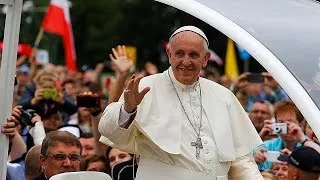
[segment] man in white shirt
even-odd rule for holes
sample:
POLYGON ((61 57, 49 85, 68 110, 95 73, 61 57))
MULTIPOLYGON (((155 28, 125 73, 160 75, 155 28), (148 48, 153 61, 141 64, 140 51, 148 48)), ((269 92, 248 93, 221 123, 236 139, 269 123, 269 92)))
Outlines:
POLYGON ((175 31, 170 38, 167 52, 171 66, 167 71, 144 78, 132 76, 122 96, 118 102, 112 103, 106 108, 99 124, 99 130, 102 136, 100 140, 106 144, 122 150, 141 155, 136 179, 141 180, 172 180, 180 179, 189 180, 235 179, 240 180, 263 179, 252 157, 252 150, 263 143, 262 142, 247 115, 231 91, 211 81, 199 77, 200 70, 206 66, 209 57, 208 48, 209 43, 205 34, 199 29, 193 26, 184 26, 175 31))

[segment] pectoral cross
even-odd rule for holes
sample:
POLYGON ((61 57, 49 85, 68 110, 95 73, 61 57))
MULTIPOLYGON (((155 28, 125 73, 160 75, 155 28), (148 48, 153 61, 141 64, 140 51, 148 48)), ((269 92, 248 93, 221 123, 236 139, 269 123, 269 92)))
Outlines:
POLYGON ((195 146, 196 148, 196 159, 199 159, 200 155, 200 149, 204 149, 203 148, 202 142, 200 137, 199 136, 195 142, 191 142, 191 146, 195 146))

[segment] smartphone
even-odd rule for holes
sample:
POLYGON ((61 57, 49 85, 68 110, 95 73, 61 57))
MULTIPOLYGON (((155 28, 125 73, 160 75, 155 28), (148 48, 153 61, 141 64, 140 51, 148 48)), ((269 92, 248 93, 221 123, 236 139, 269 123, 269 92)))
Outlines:
POLYGON ((266 154, 267 161, 274 162, 280 162, 278 159, 279 155, 280 157, 280 152, 278 151, 267 151, 266 154))
POLYGON ((247 79, 249 83, 264 83, 264 76, 262 74, 256 73, 252 73, 248 75, 247 74, 247 79))
POLYGON ((98 95, 78 95, 77 98, 77 106, 80 107, 85 107, 89 108, 96 107, 100 107, 100 99, 98 95))
POLYGON ((58 95, 57 89, 53 88, 44 88, 43 91, 43 95, 42 95, 44 99, 49 100, 49 99, 56 100, 56 99, 58 95))

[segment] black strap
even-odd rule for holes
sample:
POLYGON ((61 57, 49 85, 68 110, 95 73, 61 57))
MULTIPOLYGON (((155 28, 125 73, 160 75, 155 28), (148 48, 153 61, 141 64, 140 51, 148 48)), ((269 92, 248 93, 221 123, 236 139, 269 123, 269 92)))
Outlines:
POLYGON ((309 142, 309 139, 307 138, 301 143, 303 147, 304 145, 308 140, 309 142))

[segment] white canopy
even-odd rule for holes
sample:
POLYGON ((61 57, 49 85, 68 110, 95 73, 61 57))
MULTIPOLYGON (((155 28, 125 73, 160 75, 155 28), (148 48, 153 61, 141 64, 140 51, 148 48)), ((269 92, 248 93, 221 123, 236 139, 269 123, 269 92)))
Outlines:
POLYGON ((56 175, 51 177, 50 180, 86 180, 90 179, 95 180, 112 180, 112 178, 107 174, 101 172, 89 171, 83 171, 79 172, 71 172, 58 174, 56 175))
MULTIPOLYGON (((13 90, 15 70, 17 55, 17 51, 19 35, 22 6, 23 0, 0 0, 0 4, 7 5, 8 9, 6 16, 4 36, 3 52, 2 57, 0 73, 0 101, 1 99, 0 108, 0 125, 1 127, 11 113, 13 94, 13 90)), ((4 135, 0 132, 0 140, 1 144, 0 153, 0 162, 3 164, 0 164, 0 179, 6 179, 6 167, 8 152, 8 141, 4 135)))
POLYGON ((320 68, 320 4, 311 0, 228 0, 155 0, 169 5, 186 12, 200 19, 228 36, 245 49, 267 70, 268 70, 279 83, 298 107, 318 137, 320 137, 320 92, 320 68))

